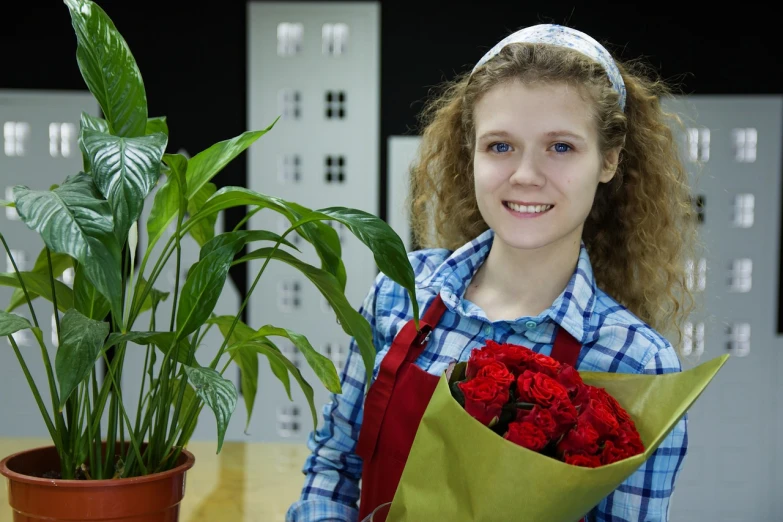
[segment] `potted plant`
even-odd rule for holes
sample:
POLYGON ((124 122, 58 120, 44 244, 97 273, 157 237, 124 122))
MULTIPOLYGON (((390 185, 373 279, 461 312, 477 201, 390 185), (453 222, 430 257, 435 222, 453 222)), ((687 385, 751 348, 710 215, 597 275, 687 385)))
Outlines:
MULTIPOLYGON (((299 333, 267 324, 256 330, 239 319, 269 260, 288 263, 312 281, 331 305, 343 330, 356 339, 370 378, 375 353, 369 324, 350 304, 344 294, 346 278, 338 235, 327 221, 341 222, 373 252, 378 268, 409 291, 417 318, 413 271, 401 239, 384 221, 363 211, 341 207, 312 210, 291 202, 232 185, 218 190, 209 182, 219 171, 275 125, 217 143, 191 158, 165 152, 168 140, 166 118, 149 118, 142 76, 126 43, 105 12, 91 0, 65 0, 76 36, 78 65, 86 84, 101 107, 104 119, 82 114, 78 142, 83 155, 83 169, 50 188, 15 186, 12 200, 1 204, 15 207, 20 219, 39 235, 45 245, 33 270, 20 273, 3 234, 0 239, 15 272, 0 274, 0 284, 16 288, 5 311, 0 311, 0 336, 7 337, 25 375, 53 444, 6 457, 0 464, 0 472, 9 479, 9 497, 15 520, 103 520, 176 521, 187 469, 194 465, 194 457, 186 448, 202 407, 209 407, 216 417, 218 453, 238 397, 234 384, 222 376, 230 361, 235 361, 246 379, 257 379, 257 356, 266 355, 275 374, 288 389, 291 375, 308 398, 315 426, 316 416, 312 387, 272 341, 275 336, 291 339, 327 390, 341 392, 336 367, 299 333), (264 208, 284 215, 292 225, 281 235, 264 230, 214 231, 217 212, 234 206, 247 206, 249 215, 264 208), (213 310, 232 265, 255 259, 264 260, 239 310, 232 316, 215 316, 213 310), (126 410, 120 385, 126 351, 146 348, 142 399, 135 412, 126 410), (40 345, 47 383, 35 383, 25 359, 34 354, 21 352, 12 335, 27 328, 40 345), (52 362, 31 302, 38 297, 49 301, 55 310, 57 350, 52 362), (212 361, 200 361, 197 349, 206 331, 216 325, 223 335, 223 343, 212 361), (169 257, 176 256, 176 281, 171 299, 154 286, 169 257), (142 312, 171 305, 171 324, 142 326, 135 324, 142 312), (296 233, 315 249, 321 266, 305 263, 296 256, 297 248, 285 237, 296 233), (180 241, 189 234, 200 244, 199 258, 185 268, 180 241), (172 222, 176 232, 155 257, 150 254, 172 222), (72 286, 57 279, 67 267, 75 269, 72 286), (146 251, 137 253, 138 233, 148 234, 146 251), (96 365, 106 362, 107 374, 100 384, 96 365), (151 204, 147 223, 138 223, 145 204, 151 204), (29 308, 30 319, 13 312, 20 306, 29 308), (261 245, 243 256, 240 250, 251 244, 261 245), (188 273, 180 288, 179 273, 188 273), (160 183, 154 198, 147 198, 160 183)), ((255 394, 249 389, 245 395, 250 416, 255 394)))

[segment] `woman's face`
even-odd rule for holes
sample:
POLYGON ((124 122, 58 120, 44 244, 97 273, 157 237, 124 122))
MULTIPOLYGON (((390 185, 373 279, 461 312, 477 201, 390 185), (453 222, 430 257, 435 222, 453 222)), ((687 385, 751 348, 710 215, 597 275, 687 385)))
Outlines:
MULTIPOLYGON (((547 84, 528 86, 518 82, 509 82, 494 87, 476 103, 474 115, 476 134, 474 157, 475 192, 479 209, 485 221, 500 240, 515 249, 536 249, 566 241, 580 241, 584 223, 590 213, 598 183, 611 181, 616 168, 604 168, 605 162, 598 145, 598 135, 590 103, 574 88, 564 84, 547 84)), ((608 156, 611 165, 616 165, 619 149, 608 156)))

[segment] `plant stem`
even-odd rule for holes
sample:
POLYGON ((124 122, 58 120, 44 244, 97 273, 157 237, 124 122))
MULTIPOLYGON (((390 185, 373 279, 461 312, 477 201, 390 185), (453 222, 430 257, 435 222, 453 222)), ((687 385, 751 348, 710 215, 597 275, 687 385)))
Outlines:
POLYGON ((56 429, 47 411, 35 382, 30 372, 14 338, 9 335, 8 339, 21 366, 32 392, 53 442, 57 449, 58 453, 62 454, 62 443, 60 435, 56 429))
MULTIPOLYGON (((136 456, 142 469, 143 474, 147 474, 146 468, 142 462, 141 455, 138 443, 132 433, 130 420, 127 415, 123 406, 121 392, 116 382, 112 371, 107 372, 112 382, 113 386, 118 396, 118 401, 120 413, 125 422, 129 431, 130 442, 132 445, 136 456)), ((108 368, 108 361, 104 353, 103 356, 107 363, 108 368)), ((107 442, 111 442, 110 438, 107 442)))
POLYGON ((5 249, 14 269, 14 271, 19 281, 27 302, 35 327, 40 328, 33 306, 24 282, 19 271, 15 260, 12 255, 4 237, 2 233, 0 233, 0 240, 3 244, 5 249))
POLYGON ((53 273, 53 268, 51 258, 50 249, 46 246, 46 251, 48 263, 48 270, 50 278, 50 282, 52 290, 52 300, 54 311, 54 315, 58 345, 59 347, 60 341, 60 325, 56 294, 56 290, 53 273))

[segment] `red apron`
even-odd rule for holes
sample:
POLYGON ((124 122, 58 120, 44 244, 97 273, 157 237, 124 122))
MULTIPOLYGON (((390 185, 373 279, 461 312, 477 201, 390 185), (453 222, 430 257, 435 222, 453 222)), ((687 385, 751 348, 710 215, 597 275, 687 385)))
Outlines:
MULTIPOLYGON (((395 338, 389 351, 382 360, 376 380, 372 384, 365 399, 363 421, 356 449, 356 453, 363 459, 359 521, 363 520, 379 506, 392 501, 421 420, 441 376, 430 374, 415 365, 415 361, 425 348, 431 331, 435 328, 446 309, 439 293, 420 321, 420 331, 416 332, 414 320, 409 320, 395 338)), ((563 329, 558 328, 551 356, 560 362, 576 366, 581 344, 563 329)), ((375 519, 382 522, 386 519, 385 512, 375 514, 375 519)))

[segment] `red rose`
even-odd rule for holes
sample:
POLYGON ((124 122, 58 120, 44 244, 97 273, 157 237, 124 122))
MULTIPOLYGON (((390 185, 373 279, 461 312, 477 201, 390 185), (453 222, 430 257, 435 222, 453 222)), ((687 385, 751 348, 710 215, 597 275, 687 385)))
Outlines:
POLYGON ((615 435, 619 429, 619 424, 614 414, 609 407, 604 402, 591 398, 579 415, 579 422, 586 422, 592 424, 600 436, 615 435))
POLYGON ((511 422, 505 435, 504 438, 516 444, 534 451, 540 451, 549 443, 549 439, 543 431, 535 425, 529 422, 511 422))
POLYGON ((595 398, 600 400, 610 407, 613 412, 620 423, 628 422, 632 422, 631 418, 625 410, 604 388, 594 387, 590 386, 590 394, 591 398, 595 398))
POLYGON ((599 449, 598 445, 599 435, 595 429, 590 423, 584 422, 580 418, 574 428, 567 432, 557 445, 557 451, 559 455, 567 455, 575 453, 584 454, 593 454, 597 453, 599 449))
POLYGON ((488 339, 487 345, 493 352, 497 360, 505 364, 513 374, 517 376, 528 368, 536 353, 527 348, 521 346, 509 344, 498 344, 488 339))
POLYGON ((577 422, 578 413, 574 406, 569 401, 561 401, 553 404, 548 410, 552 416, 557 426, 553 437, 557 438, 572 428, 577 422))
POLYGON ((576 396, 579 389, 585 386, 579 374, 575 368, 569 365, 563 365, 560 373, 556 376, 556 380, 568 391, 569 395, 572 399, 576 396))
POLYGON ((574 395, 571 400, 574 406, 580 411, 584 409, 591 397, 590 392, 591 386, 585 385, 578 387, 574 395))
POLYGON ((489 426, 495 418, 500 416, 502 408, 509 400, 509 389, 505 387, 490 377, 478 377, 464 382, 457 383, 465 398, 465 410, 473 417, 483 424, 489 426))
POLYGON ((534 353, 533 358, 530 364, 530 370, 537 371, 543 373, 551 377, 555 377, 561 370, 561 363, 550 357, 539 353, 534 353))
POLYGON ((611 439, 617 447, 621 448, 626 451, 628 457, 638 454, 643 453, 645 449, 640 437, 632 423, 623 423, 617 433, 611 439))
POLYGON ((509 370, 506 365, 496 360, 486 363, 478 372, 476 377, 488 377, 493 379, 507 388, 509 388, 516 378, 514 376, 509 370))
POLYGON ((615 445, 610 439, 604 442, 604 447, 601 453, 601 463, 605 465, 622 460, 635 454, 626 449, 615 445))
POLYGON ((519 397, 521 401, 533 403, 548 408, 556 402, 570 402, 565 388, 551 377, 542 373, 535 373, 527 369, 517 380, 517 386, 519 397))
POLYGON ((488 346, 472 350, 466 367, 465 376, 467 380, 473 379, 484 366, 489 363, 496 360, 495 353, 489 345, 488 346))
POLYGON ((596 468, 602 465, 600 456, 591 455, 573 454, 568 454, 564 459, 566 463, 572 465, 592 468, 596 468))
POLYGON ((549 410, 537 406, 533 406, 532 410, 527 410, 519 409, 516 418, 516 422, 528 422, 533 424, 543 431, 546 436, 550 439, 554 437, 558 430, 558 426, 549 410))

